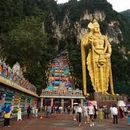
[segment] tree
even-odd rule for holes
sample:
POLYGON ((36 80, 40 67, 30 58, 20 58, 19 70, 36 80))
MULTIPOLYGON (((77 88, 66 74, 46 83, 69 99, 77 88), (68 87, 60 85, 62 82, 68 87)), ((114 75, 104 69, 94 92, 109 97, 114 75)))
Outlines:
POLYGON ((8 47, 5 47, 6 57, 6 59, 12 66, 16 61, 19 62, 26 71, 24 73, 27 79, 32 83, 39 86, 46 85, 42 83, 44 82, 45 84, 46 77, 45 72, 47 68, 47 66, 50 60, 53 56, 54 49, 53 51, 50 44, 49 45, 49 40, 47 35, 45 32, 44 28, 42 27, 42 23, 40 18, 39 17, 35 17, 31 16, 33 17, 27 17, 18 24, 17 24, 16 28, 15 28, 9 32, 8 39, 8 47))

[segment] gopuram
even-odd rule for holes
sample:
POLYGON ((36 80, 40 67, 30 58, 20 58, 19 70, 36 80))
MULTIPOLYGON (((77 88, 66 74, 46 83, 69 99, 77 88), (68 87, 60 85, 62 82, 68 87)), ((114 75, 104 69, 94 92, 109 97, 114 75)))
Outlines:
POLYGON ((70 106, 70 108, 72 108, 74 103, 80 102, 82 105, 85 98, 83 95, 82 90, 78 89, 75 89, 75 82, 72 75, 70 68, 68 56, 68 54, 66 50, 61 53, 54 59, 52 60, 48 66, 47 77, 48 77, 47 86, 46 88, 42 90, 42 92, 40 96, 41 100, 41 108, 48 105, 53 106, 61 106, 63 108, 70 106))
POLYGON ((109 100, 115 100, 118 98, 114 96, 113 80, 112 76, 111 61, 111 54, 112 52, 111 45, 108 40, 107 36, 101 34, 100 29, 99 23, 94 19, 93 21, 88 24, 88 30, 90 31, 81 38, 81 48, 82 66, 83 85, 83 87, 84 95, 87 96, 87 75, 89 75, 93 88, 95 92, 94 95, 96 100, 103 100, 103 98, 109 98, 109 100), (88 53, 86 53, 86 49, 88 49, 88 53), (109 90, 111 94, 108 93, 108 89, 109 90), (87 70, 88 70, 89 74, 87 74, 87 70))

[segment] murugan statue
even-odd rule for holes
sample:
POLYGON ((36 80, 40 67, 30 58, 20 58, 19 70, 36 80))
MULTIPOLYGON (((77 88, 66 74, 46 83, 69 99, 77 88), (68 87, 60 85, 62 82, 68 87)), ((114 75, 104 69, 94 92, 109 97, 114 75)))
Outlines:
POLYGON ((88 24, 88 29, 89 27, 90 32, 84 35, 81 39, 81 49, 82 63, 83 81, 83 87, 85 97, 87 94, 87 82, 86 65, 89 72, 89 76, 90 76, 93 88, 95 91, 95 92, 99 93, 106 94, 108 90, 109 85, 110 86, 111 94, 114 94, 113 83, 111 65, 111 58, 110 60, 112 49, 107 37, 101 34, 100 29, 100 27, 97 21, 95 20, 94 20, 88 24), (86 54, 86 48, 90 49, 89 50, 88 54, 86 54), (87 59, 86 57, 87 55, 87 59))

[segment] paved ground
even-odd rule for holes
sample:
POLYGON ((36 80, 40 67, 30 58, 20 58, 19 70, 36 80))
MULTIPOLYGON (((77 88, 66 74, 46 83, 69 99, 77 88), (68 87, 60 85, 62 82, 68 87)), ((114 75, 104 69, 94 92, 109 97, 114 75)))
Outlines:
POLYGON ((118 125, 114 125, 112 124, 112 120, 104 120, 102 124, 100 124, 96 122, 94 127, 89 127, 89 125, 87 124, 81 123, 83 124, 79 127, 77 123, 73 120, 73 116, 72 115, 68 115, 62 114, 64 115, 51 116, 53 117, 47 118, 43 117, 43 119, 38 118, 34 118, 26 119, 26 118, 22 121, 18 121, 18 122, 14 120, 15 121, 11 121, 11 127, 9 128, 0 126, 0 130, 130 130, 130 126, 127 125, 127 119, 120 119, 118 125))

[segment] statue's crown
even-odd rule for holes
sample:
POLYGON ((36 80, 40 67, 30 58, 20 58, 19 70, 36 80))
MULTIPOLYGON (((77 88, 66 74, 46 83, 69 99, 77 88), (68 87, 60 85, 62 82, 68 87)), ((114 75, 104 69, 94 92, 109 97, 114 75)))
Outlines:
POLYGON ((100 26, 95 18, 93 21, 88 24, 88 28, 91 29, 95 28, 96 27, 100 27, 100 26))
POLYGON ((99 24, 95 18, 93 21, 93 26, 95 27, 99 27, 99 24))

